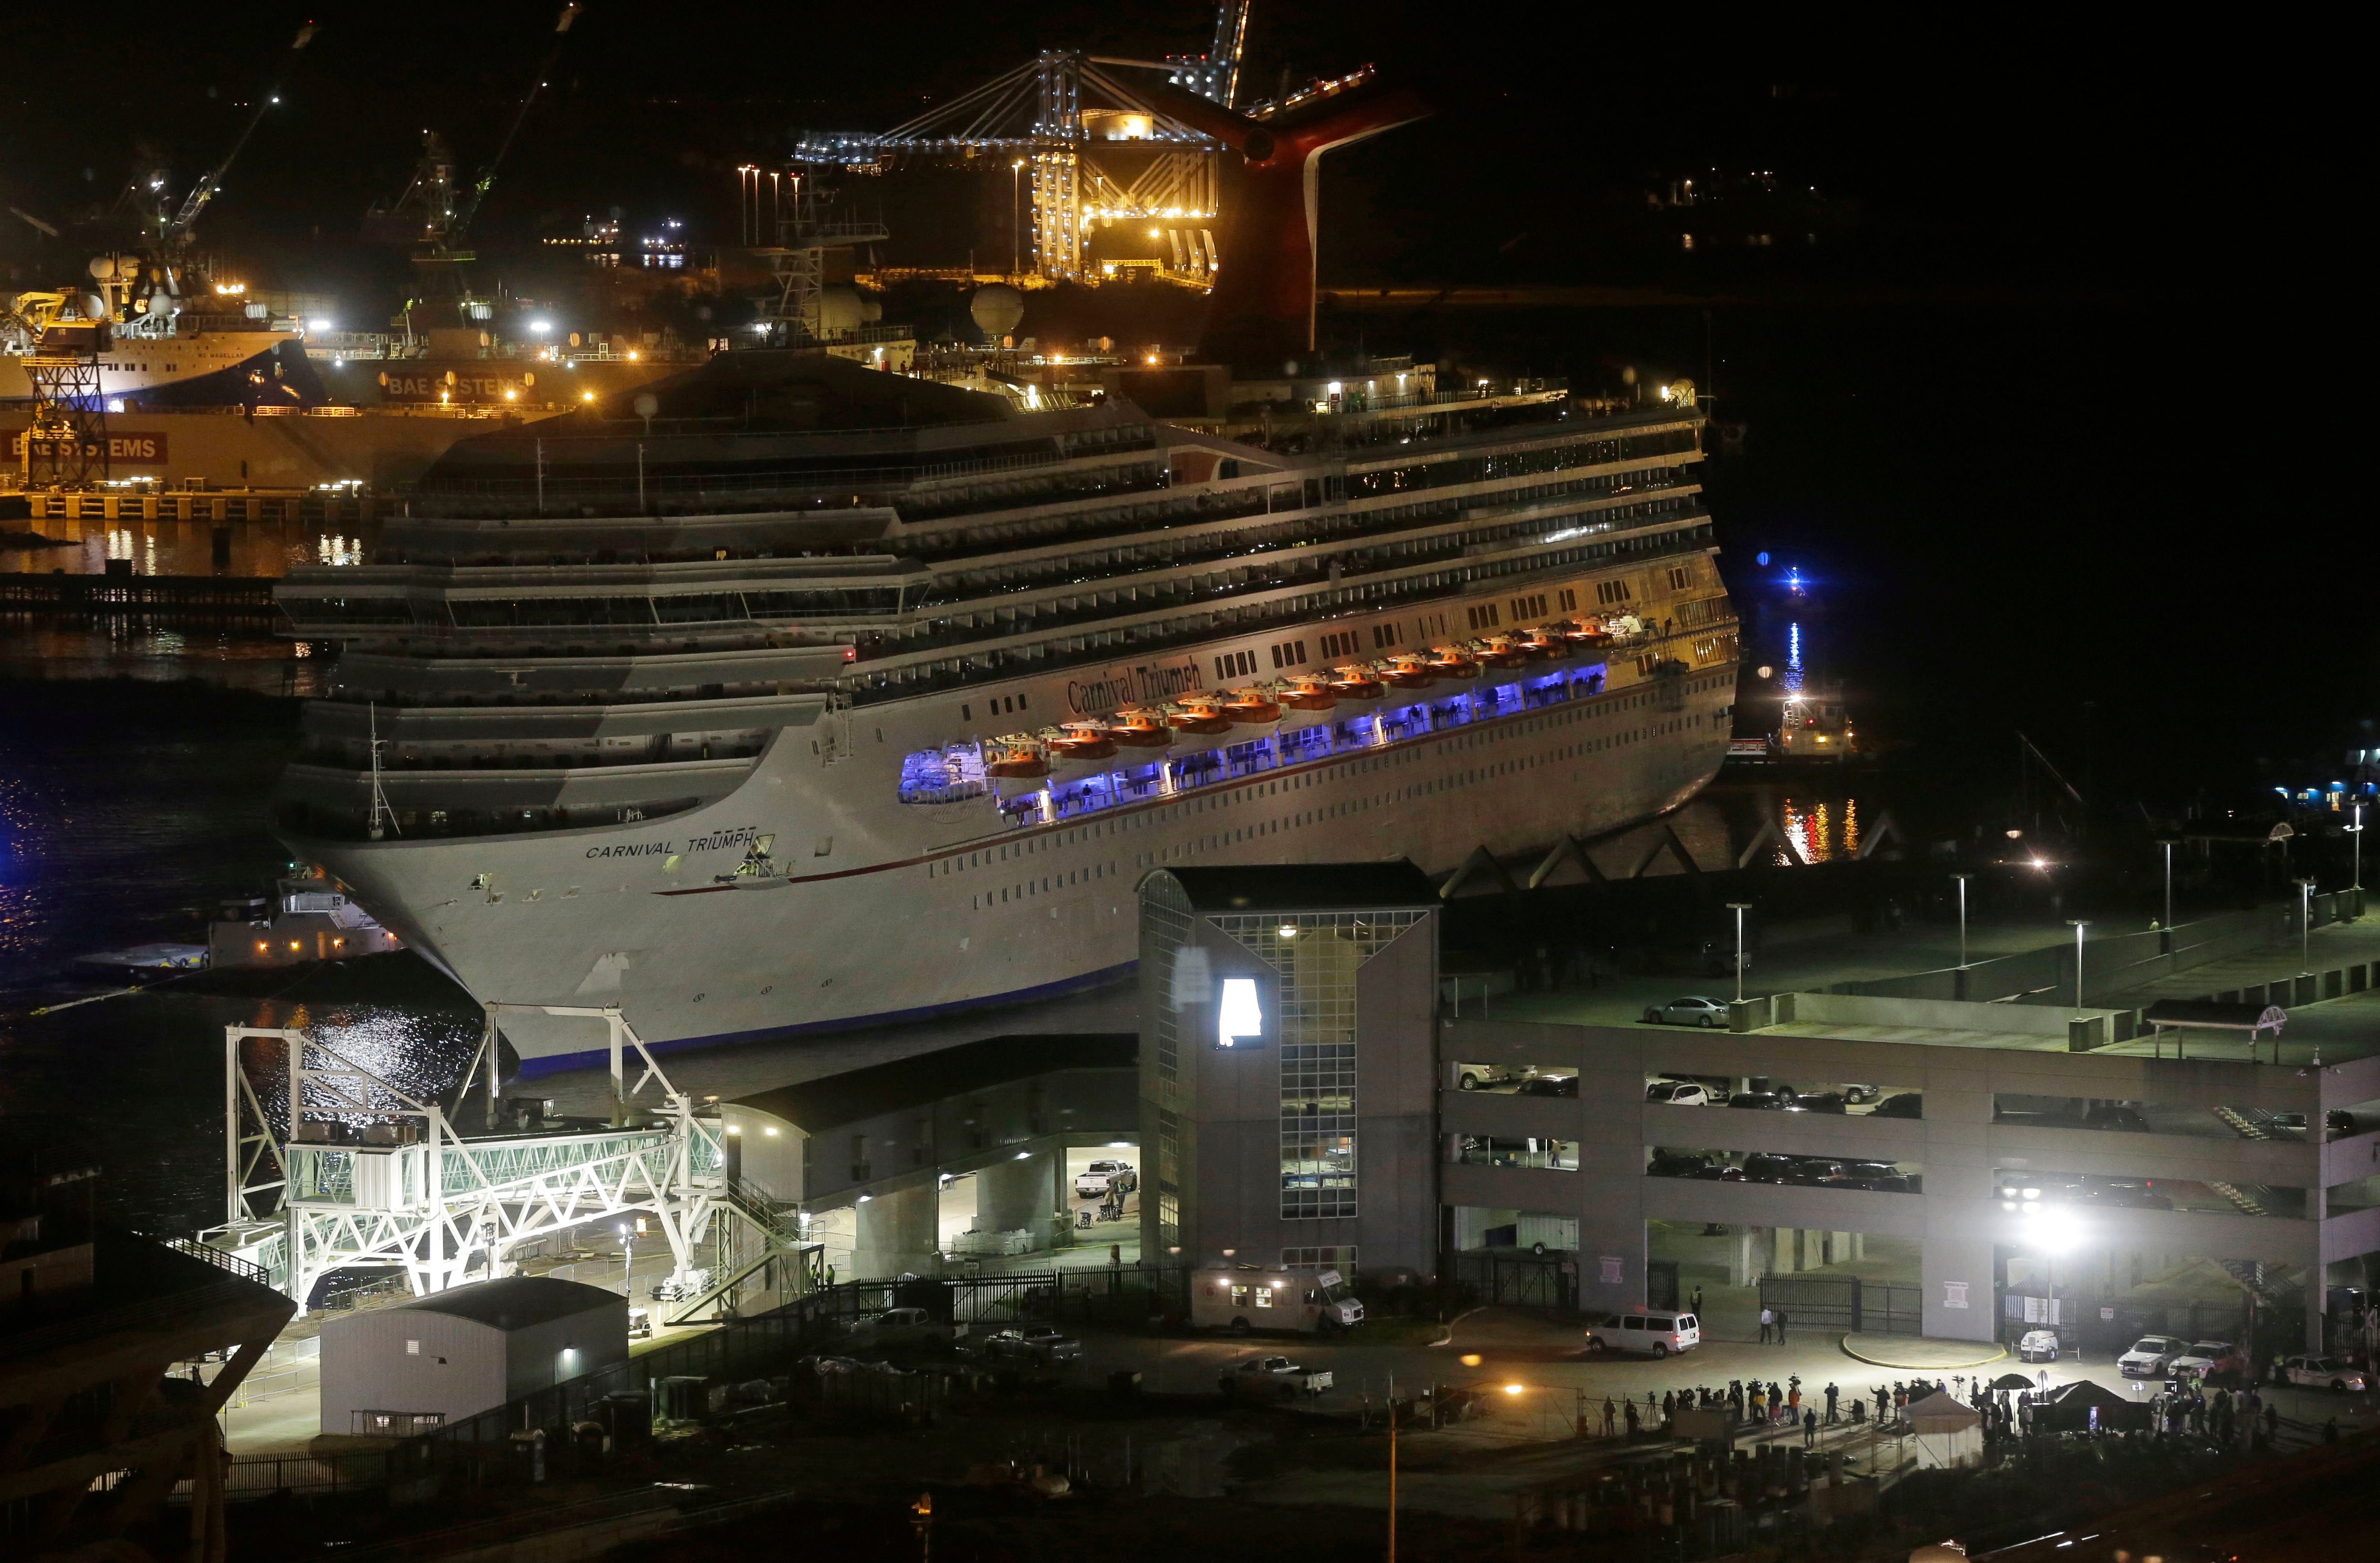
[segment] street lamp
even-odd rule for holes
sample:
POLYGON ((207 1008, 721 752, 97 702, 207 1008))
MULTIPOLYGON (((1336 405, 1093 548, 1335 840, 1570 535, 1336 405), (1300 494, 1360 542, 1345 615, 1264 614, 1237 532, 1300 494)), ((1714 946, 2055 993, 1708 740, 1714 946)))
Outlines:
POLYGON ((1957 885, 1959 921, 1959 966, 1961 971, 1969 965, 1967 951, 1967 885, 1971 875, 1964 873, 1951 875, 1957 885))
POLYGON ((616 1225, 615 1231, 622 1241, 624 1253, 624 1266, 623 1287, 624 1296, 633 1297, 632 1267, 633 1264, 633 1231, 625 1222, 616 1225))
POLYGON ((2354 822, 2346 829, 2350 837, 2352 854, 2352 871, 2351 889, 2360 895, 2362 890, 2360 876, 2360 837, 2363 830, 2361 820, 2363 806, 2356 803, 2353 806, 2354 822))
POLYGON ((2310 973, 2310 938, 2311 897, 2316 881, 2311 878, 2301 878, 2295 880, 2301 891, 2301 975, 2310 973))
POLYGON ((2069 919, 2070 924, 2076 929, 2075 962, 2075 989, 2074 1007, 2079 1010, 2083 1005, 2083 951, 2084 931, 2090 924, 2088 920, 2069 919))
POLYGON ((2177 842, 2169 839, 2159 842, 2164 853, 2165 893, 2165 927, 2168 935, 2167 945, 2170 948, 2170 931, 2174 926, 2173 897, 2173 848, 2177 842))
POLYGON ((1735 914, 1736 950, 1735 954, 1735 1000, 1739 1003, 1743 1001, 1743 973, 1745 962, 1744 942, 1744 914, 1749 908, 1749 903, 1726 903, 1735 914))

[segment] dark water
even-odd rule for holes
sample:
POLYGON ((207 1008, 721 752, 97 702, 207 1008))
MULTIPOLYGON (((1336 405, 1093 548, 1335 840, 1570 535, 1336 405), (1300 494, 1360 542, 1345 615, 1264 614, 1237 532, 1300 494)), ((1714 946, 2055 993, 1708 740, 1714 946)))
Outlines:
MULTIPOLYGON (((92 990, 63 987, 51 975, 64 958, 149 940, 200 939, 213 893, 263 887, 288 861, 267 831, 262 798, 296 738, 296 701, 253 693, 298 672, 260 653, 223 660, 46 638, 64 666, 110 671, 129 660, 146 676, 33 680, 0 675, 0 1111, 65 1116, 91 1136, 114 1219, 172 1233, 221 1219, 223 1027, 230 1024, 320 1026, 407 1088, 435 1091, 455 1076, 477 1039, 477 1014, 454 989, 407 955, 365 963, 378 970, 310 974, 263 998, 150 991, 39 1015, 30 1012, 92 990)), ((33 653, 22 640, 0 639, 0 669, 33 653)))

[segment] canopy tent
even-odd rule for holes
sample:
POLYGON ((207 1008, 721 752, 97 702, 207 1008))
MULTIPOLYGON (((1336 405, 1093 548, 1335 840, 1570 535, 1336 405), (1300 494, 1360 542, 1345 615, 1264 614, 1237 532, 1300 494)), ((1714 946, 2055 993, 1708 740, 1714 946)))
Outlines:
POLYGON ((1946 1392, 1937 1391, 1908 1406, 1906 1415, 1917 1445, 1921 1463, 1928 1466, 1957 1467, 1979 1463, 1983 1455, 1983 1417, 1977 1410, 1946 1392))
POLYGON ((2058 1388, 2034 1409, 2034 1427, 2046 1431, 2082 1432, 2119 1430, 2149 1430, 2152 1421, 2147 1406, 2086 1379, 2058 1388))

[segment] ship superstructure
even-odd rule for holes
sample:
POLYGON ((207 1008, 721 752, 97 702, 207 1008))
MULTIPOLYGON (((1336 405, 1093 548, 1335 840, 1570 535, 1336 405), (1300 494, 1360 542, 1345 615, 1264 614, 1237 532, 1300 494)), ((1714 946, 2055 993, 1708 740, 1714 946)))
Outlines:
MULTIPOLYGON (((344 641, 333 696, 308 708, 305 745, 279 790, 279 829, 395 933, 488 1002, 620 1006, 650 1042, 683 1046, 859 1024, 1036 996, 1122 975, 1135 956, 1133 883, 1156 866, 1410 856, 1430 872, 1620 826, 1684 803, 1716 772, 1728 744, 1738 642, 1698 479, 1700 413, 1583 403, 1559 389, 1487 384, 1344 406, 1269 448, 1162 423, 1123 400, 1046 411, 806 353, 735 353, 666 387, 652 422, 571 418, 459 445, 431 476, 370 565, 296 571, 278 591, 297 636, 344 641)), ((581 1022, 508 1015, 505 1030, 532 1072, 596 1047, 581 1022)))

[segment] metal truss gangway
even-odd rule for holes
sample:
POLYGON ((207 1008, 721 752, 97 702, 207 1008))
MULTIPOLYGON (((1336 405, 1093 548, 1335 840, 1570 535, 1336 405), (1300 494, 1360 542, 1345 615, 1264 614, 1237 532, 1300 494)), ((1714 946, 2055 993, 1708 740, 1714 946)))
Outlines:
POLYGON ((225 1221, 200 1240, 258 1266, 304 1309, 324 1276, 358 1268, 402 1271, 416 1296, 512 1273, 523 1247, 591 1223, 635 1218, 658 1229, 672 1255, 670 1323, 687 1322, 706 1309, 733 1313, 740 1292, 768 1289, 782 1302, 807 1288, 809 1267, 795 1221, 762 1193, 735 1185, 716 1102, 699 1102, 674 1088, 618 1009, 488 1004, 482 1041, 449 1107, 402 1090, 355 1055, 361 1048, 301 1028, 226 1027, 225 1051, 225 1221), (498 1024, 502 1012, 522 1010, 601 1023, 609 1033, 613 1109, 608 1124, 504 1127, 498 1090, 498 1024), (485 1129, 466 1133, 455 1120, 469 1115, 472 1081, 486 1070, 485 1129))

